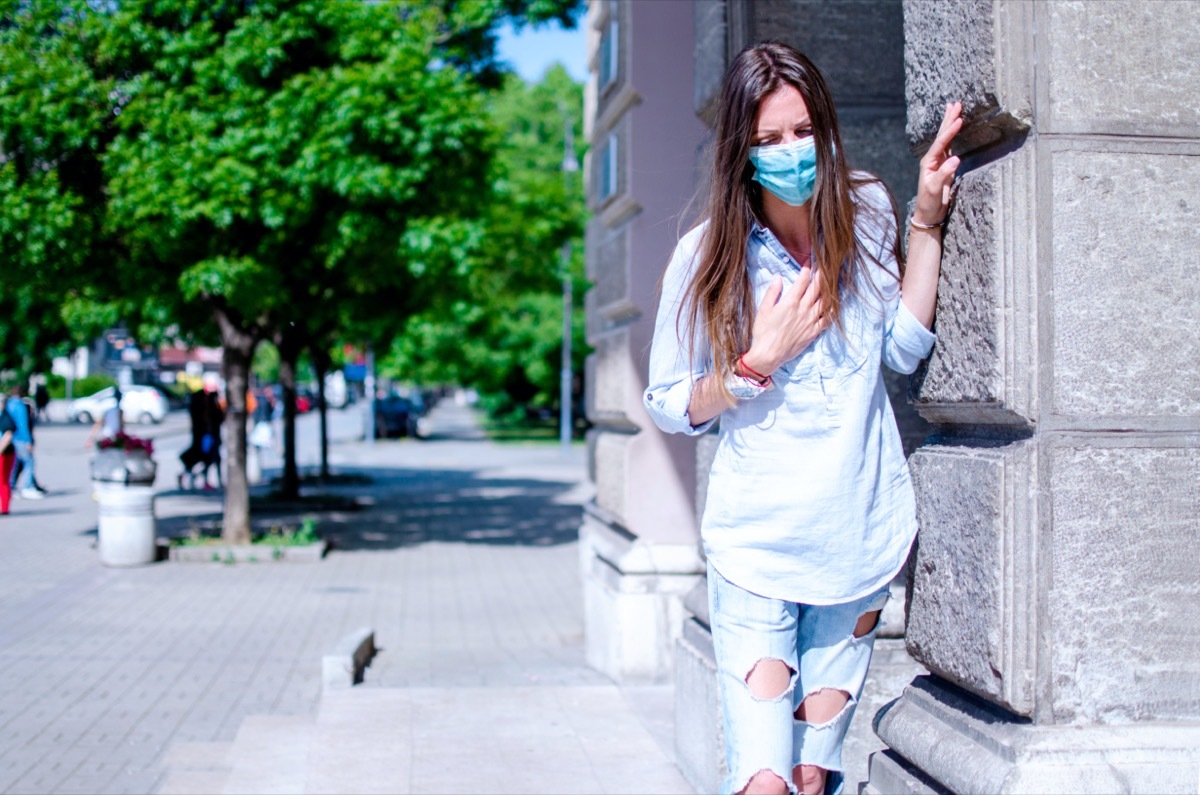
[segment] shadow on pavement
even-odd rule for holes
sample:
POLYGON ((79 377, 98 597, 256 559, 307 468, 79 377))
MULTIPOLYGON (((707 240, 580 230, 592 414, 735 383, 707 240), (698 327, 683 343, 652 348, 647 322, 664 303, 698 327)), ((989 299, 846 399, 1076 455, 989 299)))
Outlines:
MULTIPOLYGON (((318 519, 318 532, 337 551, 384 550, 415 546, 429 542, 484 544, 514 546, 552 546, 576 541, 582 517, 582 507, 562 499, 574 486, 570 483, 532 479, 481 477, 470 471, 373 468, 347 470, 342 474, 357 476, 361 483, 347 485, 307 483, 301 487, 306 499, 299 503, 283 503, 256 497, 252 504, 252 522, 257 532, 282 524, 298 525, 306 516, 318 519)), ((212 527, 222 517, 219 508, 216 512, 158 519, 159 537, 183 537, 196 528, 212 527)))

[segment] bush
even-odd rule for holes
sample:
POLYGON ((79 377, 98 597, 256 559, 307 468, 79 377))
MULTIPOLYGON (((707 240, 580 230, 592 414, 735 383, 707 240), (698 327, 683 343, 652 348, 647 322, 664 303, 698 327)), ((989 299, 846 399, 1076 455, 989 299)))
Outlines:
MULTIPOLYGON (((110 376, 101 373, 97 373, 75 380, 73 387, 73 398, 85 397, 115 384, 115 380, 110 376)), ((47 387, 51 398, 61 399, 66 397, 66 381, 63 376, 52 374, 47 377, 47 387)))

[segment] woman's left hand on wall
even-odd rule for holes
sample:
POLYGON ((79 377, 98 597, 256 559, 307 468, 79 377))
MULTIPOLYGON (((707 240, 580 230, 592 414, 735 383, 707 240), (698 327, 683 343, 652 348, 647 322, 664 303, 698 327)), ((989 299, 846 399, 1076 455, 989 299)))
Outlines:
POLYGON ((953 179, 960 162, 958 157, 951 154, 950 146, 953 139, 963 126, 961 102, 947 102, 940 127, 933 143, 920 161, 918 188, 913 220, 923 224, 936 224, 944 220, 949 207, 953 179))

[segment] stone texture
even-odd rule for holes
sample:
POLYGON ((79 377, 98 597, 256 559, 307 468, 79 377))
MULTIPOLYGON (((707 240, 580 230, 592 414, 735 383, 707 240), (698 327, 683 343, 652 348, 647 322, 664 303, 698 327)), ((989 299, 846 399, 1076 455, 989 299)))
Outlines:
POLYGON ((1002 253, 999 245, 1001 210, 998 206, 1000 169, 995 166, 964 175, 960 183, 956 205, 944 243, 944 258, 939 280, 936 322, 937 344, 918 376, 920 403, 973 404, 996 404, 1003 398, 1002 368, 997 356, 1002 345, 997 299, 998 285, 1002 280, 1002 253))
POLYGON ((885 104, 899 109, 904 87, 904 42, 900 35, 903 10, 899 0, 845 0, 838 2, 823 0, 759 0, 753 4, 753 40, 774 38, 794 46, 814 61, 825 76, 840 110, 844 103, 885 104))
POLYGON ((589 417, 594 421, 602 421, 625 416, 627 398, 631 388, 638 393, 640 385, 629 383, 634 375, 628 348, 628 333, 618 332, 592 341, 593 353, 590 358, 593 365, 590 371, 592 401, 589 407, 589 417))
POLYGON ((1200 720, 1200 631, 1194 618, 1200 610, 1200 548, 1197 544, 1197 518, 1200 514, 1200 449, 1194 436, 1179 448, 1148 437, 1111 448, 1088 437, 1068 440, 1052 447, 1049 484, 1053 508, 1053 584, 1048 594, 1053 712, 1056 723, 1120 723, 1150 720, 1200 720))
POLYGON ((1040 30, 1044 30, 1047 103, 1041 126, 1043 131, 1178 136, 1195 137, 1200 120, 1200 62, 1196 55, 1195 31, 1200 30, 1200 4, 1137 0, 1117 0, 1104 3, 1102 13, 1097 13, 1094 2, 1056 2, 1038 3, 1040 30))
POLYGON ((623 433, 601 432, 596 435, 593 447, 593 465, 595 474, 596 494, 596 504, 605 511, 609 512, 618 517, 624 517, 626 510, 625 474, 627 458, 627 449, 634 437, 623 433))
POLYGON ((1031 599, 1033 573, 1030 462, 1032 442, 1015 442, 991 447, 927 446, 909 458, 916 492, 920 533, 914 566, 907 632, 908 650, 930 670, 1021 715, 1033 714, 1036 631, 1031 599))
POLYGON ((694 70, 693 101, 696 114, 711 127, 715 122, 716 104, 719 97, 726 67, 726 0, 694 0, 694 37, 693 54, 694 70))
POLYGON ((713 655, 711 635, 695 618, 688 618, 676 646, 675 669, 676 759, 681 771, 698 793, 717 793, 726 772, 724 761, 724 744, 716 664, 713 655))
POLYGON ((588 275, 594 284, 589 297, 599 307, 603 307, 628 297, 628 274, 627 270, 628 248, 628 235, 624 229, 610 230, 594 218, 589 224, 588 275))
POLYGON ((1194 252, 1200 248, 1200 150, 1186 155, 1163 151, 1095 151, 1065 149, 1053 151, 1051 171, 1056 202, 1053 227, 1053 305, 1054 409, 1057 414, 1105 417, 1136 415, 1175 418, 1200 416, 1200 345, 1196 309, 1200 302, 1200 281, 1194 277, 1194 252))
POLYGON ((907 151, 905 146, 904 115, 897 109, 883 109, 869 108, 844 110, 839 107, 839 120, 847 161, 851 168, 864 170, 882 179, 895 198, 899 207, 903 207, 915 194, 917 179, 917 161, 907 151))
POLYGON ((910 777, 910 788, 880 788, 872 764, 872 781, 864 792, 1031 793, 1194 793, 1200 769, 1200 726, 1180 724, 1143 724, 1131 726, 1041 726, 1011 717, 1002 710, 974 699, 933 677, 917 677, 899 700, 880 711, 875 729, 892 750, 899 765, 883 771, 885 782, 905 784, 899 773, 920 769, 925 775, 910 777))
POLYGON ((962 100, 965 125, 956 143, 957 152, 991 148, 1025 132, 1033 121, 1032 25, 1028 23, 1032 4, 986 0, 904 0, 905 78, 909 143, 915 150, 927 145, 937 131, 946 101, 962 100))
POLYGON ((946 230, 934 330, 939 337, 931 355, 913 377, 917 410, 931 422, 974 422, 1027 428, 1037 421, 1036 370, 1037 285, 1036 228, 1031 216, 1034 185, 1034 152, 1028 147, 961 177, 956 202, 946 230))

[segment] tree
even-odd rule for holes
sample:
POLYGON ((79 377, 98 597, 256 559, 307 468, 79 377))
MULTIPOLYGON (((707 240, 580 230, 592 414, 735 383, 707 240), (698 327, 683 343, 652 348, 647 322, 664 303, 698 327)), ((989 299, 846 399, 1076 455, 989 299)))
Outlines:
POLYGON ((535 86, 509 75, 488 109, 502 141, 493 162, 486 210, 475 226, 428 250, 441 254, 453 252, 458 289, 407 322, 404 335, 398 336, 381 368, 390 375, 427 383, 455 382, 476 387, 494 414, 530 407, 548 409, 558 406, 561 347, 561 252, 564 242, 571 245, 570 267, 575 294, 572 350, 575 372, 580 372, 586 352, 581 303, 586 284, 582 274, 581 239, 586 210, 580 177, 562 172, 565 119, 572 125, 576 143, 582 139, 582 87, 556 66, 535 86))
POLYGON ((447 304, 438 291, 454 289, 446 274, 463 266, 441 250, 477 236, 478 197, 485 193, 490 150, 495 146, 483 113, 481 88, 497 82, 493 31, 500 19, 574 21, 579 0, 500 0, 357 3, 311 0, 210 3, 197 0, 8 0, 0 30, 6 72, 0 79, 0 187, 6 190, 0 218, 6 264, 17 264, 3 279, 4 299, 24 302, 9 313, 39 333, 20 344, 36 354, 71 322, 101 326, 120 318, 161 334, 168 326, 203 334, 203 317, 217 327, 225 355, 230 425, 224 535, 237 543, 249 537, 249 503, 245 472, 245 396, 252 356, 261 338, 297 333, 306 346, 342 327, 385 345, 418 307, 447 304))
POLYGON ((80 342, 116 321, 120 308, 102 302, 86 285, 86 274, 103 268, 113 253, 113 241, 104 236, 101 157, 112 136, 112 95, 117 84, 114 79, 96 79, 92 67, 101 30, 82 4, 9 1, 0 3, 0 336, 1 366, 27 372, 46 360, 48 351, 71 339, 80 342))
POLYGON ((492 26, 501 12, 528 7, 519 2, 428 5, 421 3, 267 2, 242 5, 145 0, 120 4, 114 12, 109 51, 117 62, 132 64, 138 77, 105 163, 112 191, 110 217, 134 264, 159 280, 154 291, 175 289, 211 310, 224 346, 231 429, 224 534, 232 542, 249 538, 248 495, 245 477, 245 389, 254 349, 261 338, 274 334, 283 360, 298 346, 283 342, 293 328, 304 329, 322 307, 388 296, 396 300, 384 305, 396 327, 417 296, 439 288, 438 277, 407 257, 409 231, 435 219, 468 217, 477 212, 475 198, 484 191, 491 141, 477 83, 470 79, 472 39, 486 20, 476 12, 490 9, 492 26))

